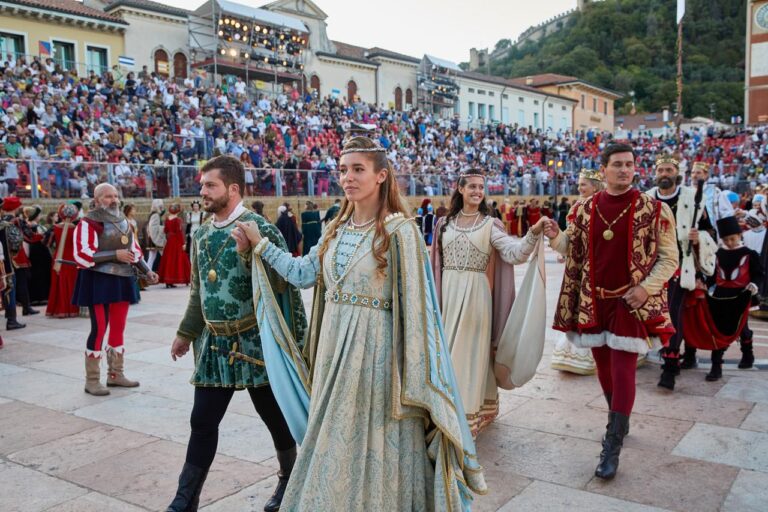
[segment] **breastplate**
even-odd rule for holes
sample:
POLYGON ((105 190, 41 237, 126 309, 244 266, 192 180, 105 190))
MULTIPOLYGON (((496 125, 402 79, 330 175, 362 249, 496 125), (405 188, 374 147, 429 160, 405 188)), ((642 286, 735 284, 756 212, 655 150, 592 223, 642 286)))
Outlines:
MULTIPOLYGON (((132 248, 133 240, 133 234, 127 219, 123 218, 119 219, 109 220, 99 217, 93 219, 102 223, 103 228, 102 232, 98 235, 98 252, 107 251, 114 251, 122 249, 128 250, 132 248)), ((121 276, 132 276, 136 274, 131 264, 114 261, 95 263, 91 270, 103 273, 121 276)))

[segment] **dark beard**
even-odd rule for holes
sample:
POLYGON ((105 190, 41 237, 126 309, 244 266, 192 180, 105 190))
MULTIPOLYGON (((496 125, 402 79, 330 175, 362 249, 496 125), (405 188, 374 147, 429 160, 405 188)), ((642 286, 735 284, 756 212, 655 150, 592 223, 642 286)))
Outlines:
POLYGON ((672 178, 666 177, 656 178, 656 184, 660 189, 665 190, 669 190, 675 186, 675 182, 672 178))
POLYGON ((228 193, 226 195, 220 198, 216 199, 211 199, 211 204, 207 207, 203 206, 204 210, 209 213, 217 213, 225 209, 230 201, 230 197, 228 193))

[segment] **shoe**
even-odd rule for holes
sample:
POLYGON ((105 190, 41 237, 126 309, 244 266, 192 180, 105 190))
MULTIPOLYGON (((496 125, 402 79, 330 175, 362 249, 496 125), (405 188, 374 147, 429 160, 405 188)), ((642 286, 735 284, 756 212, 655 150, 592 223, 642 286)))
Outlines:
POLYGON ((107 349, 107 356, 108 367, 107 380, 107 387, 137 387, 141 384, 137 381, 133 381, 126 378, 124 374, 124 354, 112 349, 107 349))
POLYGON ((185 462, 179 477, 179 482, 176 494, 172 502, 166 510, 166 512, 197 512, 199 505, 199 500, 202 488, 208 473, 208 469, 204 469, 185 462))
POLYGON ((600 455, 600 461, 595 471, 595 476, 602 479, 609 480, 615 477, 618 469, 620 452, 623 445, 623 440, 628 430, 629 421, 629 417, 617 412, 611 411, 609 418, 609 422, 603 444, 603 449, 600 455))
POLYGON ((679 368, 683 370, 694 369, 698 367, 696 356, 696 349, 688 347, 682 356, 682 360, 679 365, 679 368))
POLYGON ((680 367, 679 360, 675 358, 664 358, 664 363, 662 366, 662 373, 657 386, 670 390, 670 391, 674 390, 675 384, 675 378, 680 372, 680 367))
POLYGON ((86 383, 84 390, 87 393, 96 396, 105 396, 110 394, 110 391, 100 383, 100 358, 91 357, 87 354, 85 354, 86 383))
POLYGON ((30 307, 26 307, 28 308, 23 308, 22 313, 23 316, 27 316, 39 314, 39 311, 34 309, 30 307))
POLYGON ((264 512, 278 512, 280 508, 289 480, 296 457, 297 451, 295 445, 292 449, 277 452, 277 457, 280 467, 278 474, 279 480, 276 488, 273 494, 264 506, 264 512))
POLYGON ((7 321, 6 328, 8 330, 14 330, 21 329, 26 327, 26 324, 22 324, 17 321, 17 320, 13 319, 7 321))
POLYGON ((712 351, 712 366, 710 372, 706 375, 705 379, 706 381, 713 382, 721 379, 722 375, 722 369, 723 355, 726 349, 721 349, 712 351))
POLYGON ((741 341, 741 347, 742 356, 740 361, 738 364, 738 369, 748 369, 753 367, 755 359, 753 350, 753 346, 752 339, 748 341, 741 341))

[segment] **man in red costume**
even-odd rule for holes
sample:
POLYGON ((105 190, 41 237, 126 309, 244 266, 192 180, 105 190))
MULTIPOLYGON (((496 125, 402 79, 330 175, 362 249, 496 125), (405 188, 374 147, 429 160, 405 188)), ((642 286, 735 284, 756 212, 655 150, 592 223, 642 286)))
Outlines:
POLYGON ((545 233, 551 240, 552 247, 566 257, 566 269, 555 313, 554 328, 564 332, 575 346, 591 349, 596 363, 599 381, 610 408, 607 430, 595 475, 604 479, 613 478, 617 472, 621 447, 629 428, 629 420, 635 397, 635 376, 638 355, 644 355, 651 349, 667 344, 674 331, 668 311, 665 285, 677 270, 678 256, 674 217, 669 207, 632 187, 635 169, 633 148, 626 144, 611 144, 601 154, 601 166, 606 188, 578 206, 574 220, 565 232, 560 232, 556 222, 549 222, 545 233))
POLYGON ((74 232, 74 258, 79 268, 72 304, 89 308, 91 324, 85 355, 86 381, 85 392, 94 395, 108 395, 110 391, 100 384, 100 364, 103 341, 108 326, 109 330, 107 355, 108 367, 107 386, 136 387, 139 383, 126 378, 123 372, 124 360, 124 334, 129 306, 138 302, 138 288, 136 284, 136 268, 145 275, 148 282, 155 285, 159 278, 144 262, 139 245, 127 220, 120 210, 117 188, 103 182, 94 189, 94 200, 96 205, 77 225, 74 232))

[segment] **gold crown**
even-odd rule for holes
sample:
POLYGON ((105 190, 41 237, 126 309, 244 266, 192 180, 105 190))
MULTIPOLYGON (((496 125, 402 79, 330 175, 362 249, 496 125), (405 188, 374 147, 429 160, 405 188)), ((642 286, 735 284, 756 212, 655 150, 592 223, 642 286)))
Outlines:
POLYGON ((707 162, 699 161, 695 162, 694 162, 691 169, 694 170, 698 168, 700 168, 709 173, 710 166, 707 162))
POLYGON ((579 177, 581 178, 598 181, 602 181, 602 176, 599 170, 593 169, 582 168, 580 172, 579 177))
POLYGON ((657 157, 655 164, 657 167, 661 165, 668 164, 674 165, 677 168, 679 168, 679 160, 673 156, 669 154, 662 154, 657 157))

